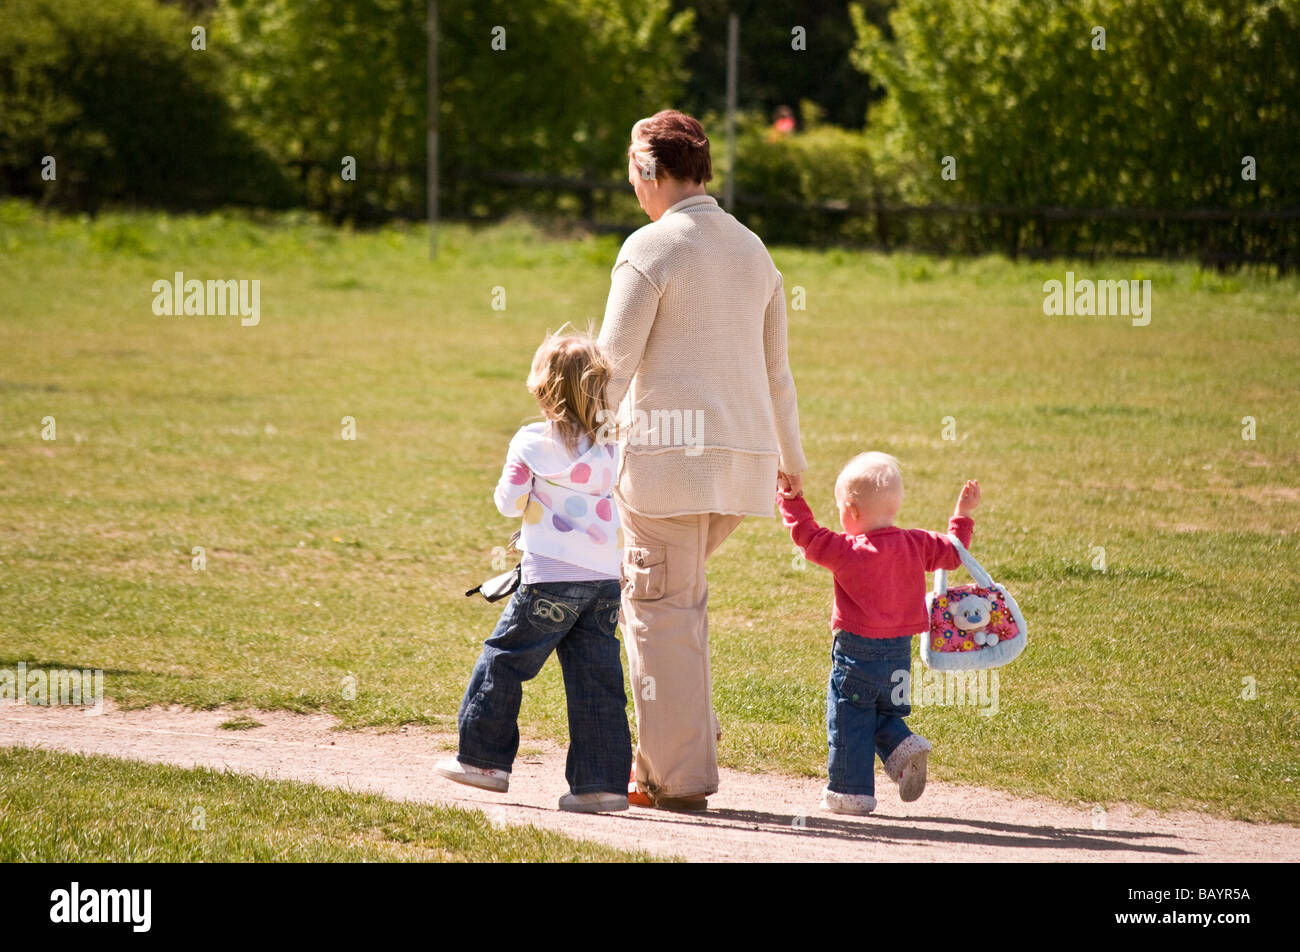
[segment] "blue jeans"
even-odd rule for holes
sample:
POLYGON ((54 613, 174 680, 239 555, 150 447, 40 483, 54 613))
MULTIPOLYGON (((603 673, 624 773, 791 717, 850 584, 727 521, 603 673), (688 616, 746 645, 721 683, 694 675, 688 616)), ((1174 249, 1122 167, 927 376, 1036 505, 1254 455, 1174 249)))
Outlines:
POLYGON ((877 754, 883 762, 911 732, 903 719, 911 713, 910 705, 906 703, 910 694, 911 636, 882 639, 870 639, 837 629, 831 654, 832 665, 828 688, 827 713, 829 754, 829 788, 832 792, 854 795, 874 795, 874 758, 877 754), (908 678, 900 681, 899 671, 908 673, 908 678), (901 696, 903 703, 896 703, 892 695, 901 696))
POLYGON ((458 714, 460 762, 486 769, 511 770, 519 745, 517 718, 522 699, 522 683, 536 676, 553 650, 558 653, 566 691, 570 740, 565 776, 573 793, 626 793, 632 754, 619 643, 616 634, 621 593, 619 580, 521 584, 508 603, 492 635, 485 641, 458 714))

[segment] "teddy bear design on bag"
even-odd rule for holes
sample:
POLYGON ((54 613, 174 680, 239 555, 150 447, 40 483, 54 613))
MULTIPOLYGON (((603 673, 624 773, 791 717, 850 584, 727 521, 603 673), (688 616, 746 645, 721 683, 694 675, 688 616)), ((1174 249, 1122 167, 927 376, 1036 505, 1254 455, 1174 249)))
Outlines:
POLYGON ((959 629, 970 634, 977 645, 993 645, 998 643, 998 634, 987 629, 995 604, 989 599, 973 594, 966 594, 951 609, 955 626, 959 629))

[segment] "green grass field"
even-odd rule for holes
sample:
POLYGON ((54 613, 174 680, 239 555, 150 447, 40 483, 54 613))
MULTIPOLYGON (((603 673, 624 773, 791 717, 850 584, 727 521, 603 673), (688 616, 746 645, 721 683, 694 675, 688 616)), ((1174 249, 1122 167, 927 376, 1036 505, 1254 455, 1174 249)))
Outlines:
POLYGON ((0 750, 0 798, 7 806, 0 814, 0 862, 307 862, 446 861, 489 862, 647 861, 652 858, 581 841, 531 827, 494 827, 481 812, 392 801, 377 795, 328 790, 308 784, 264 780, 205 769, 188 769, 19 748, 0 750))
MULTIPOLYGON (((523 223, 443 230, 440 261, 429 264, 424 230, 393 227, 357 235, 290 216, 257 223, 239 217, 108 214, 93 221, 43 216, 25 205, 0 203, 0 666, 103 667, 108 694, 128 706, 159 702, 331 711, 350 725, 414 722, 450 727, 478 648, 500 611, 461 593, 493 571, 492 552, 512 530, 490 502, 509 436, 536 412, 522 382, 542 333, 567 321, 599 324, 617 240, 548 236, 523 223), (152 282, 185 276, 261 280, 261 324, 244 328, 237 317, 155 317, 152 282), (356 419, 357 439, 341 439, 343 417, 356 419), (42 440, 43 418, 55 417, 57 439, 42 440), (505 288, 506 310, 492 310, 495 287, 505 288), (206 568, 192 568, 194 546, 205 548, 206 568)), ((1300 543, 1300 338, 1300 281, 1206 274, 1190 264, 963 260, 774 248, 788 290, 805 288, 807 309, 790 312, 790 349, 807 455, 806 494, 824 524, 834 524, 832 481, 850 454, 876 447, 902 459, 908 491, 900 522, 942 530, 963 479, 978 478, 984 490, 972 551, 1018 598, 1031 627, 1028 651, 1000 673, 999 713, 987 718, 972 707, 919 706, 910 723, 935 742, 932 776, 1069 801, 1197 808, 1226 816, 1300 823, 1300 543), (1126 317, 1045 317, 1041 283, 1071 271, 1088 278, 1150 278, 1154 292, 1151 325, 1135 328, 1126 317), (1243 417, 1255 419, 1255 440, 1243 440, 1243 417)), ((800 570, 777 520, 748 519, 709 564, 715 701, 725 732, 719 755, 727 766, 815 775, 824 771, 830 576, 813 565, 800 570)), ((525 691, 523 734, 565 738, 563 688, 554 662, 525 691)))

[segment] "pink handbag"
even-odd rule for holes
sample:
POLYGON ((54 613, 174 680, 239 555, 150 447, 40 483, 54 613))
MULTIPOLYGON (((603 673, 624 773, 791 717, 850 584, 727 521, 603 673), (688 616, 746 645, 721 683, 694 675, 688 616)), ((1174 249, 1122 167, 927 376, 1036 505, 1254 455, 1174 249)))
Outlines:
POLYGON ((947 584, 947 572, 941 569, 935 572, 935 589, 927 597, 930 625, 920 644, 921 658, 928 668, 939 670, 962 670, 995 668, 1013 661, 1024 649, 1026 642, 1026 624, 1016 601, 1004 587, 996 583, 955 536, 949 536, 974 582, 949 588, 947 584))

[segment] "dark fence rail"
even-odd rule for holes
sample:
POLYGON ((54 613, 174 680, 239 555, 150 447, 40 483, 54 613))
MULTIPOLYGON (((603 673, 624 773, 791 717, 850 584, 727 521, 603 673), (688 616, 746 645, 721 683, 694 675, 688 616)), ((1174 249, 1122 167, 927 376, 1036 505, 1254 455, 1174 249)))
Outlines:
MULTIPOLYGON (((1275 266, 1281 274, 1300 267, 1300 207, 1273 209, 1250 208, 1030 207, 999 204, 907 205, 882 199, 809 201, 737 192, 733 212, 769 241, 960 254, 1003 252, 1014 258, 1085 257, 1193 259, 1219 269, 1246 264, 1275 266)), ((441 204, 450 220, 491 221, 519 211, 570 217, 592 231, 626 234, 645 223, 628 182, 499 171, 452 169, 443 172, 441 204)), ((293 163, 313 204, 338 217, 364 221, 423 220, 423 167, 396 166, 359 168, 357 183, 341 183, 336 165, 305 161, 293 163), (390 186, 405 182, 409 199, 403 203, 390 186)))

